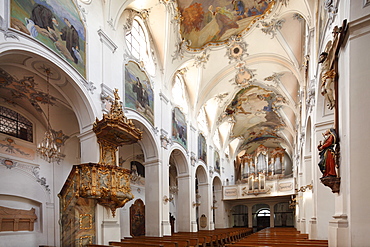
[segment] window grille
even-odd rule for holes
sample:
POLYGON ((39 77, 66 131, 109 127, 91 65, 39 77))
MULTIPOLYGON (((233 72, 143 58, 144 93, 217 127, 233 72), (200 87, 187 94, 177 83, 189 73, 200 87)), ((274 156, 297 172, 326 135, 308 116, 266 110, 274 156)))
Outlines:
POLYGON ((135 20, 133 20, 132 28, 126 35, 126 40, 128 48, 133 56, 139 60, 144 60, 147 56, 147 44, 145 34, 143 29, 139 23, 135 20))
POLYGON ((33 125, 28 119, 16 112, 12 110, 2 106, 0 106, 0 132, 5 134, 25 140, 31 142, 33 142, 33 125))
POLYGON ((145 26, 139 23, 138 19, 134 19, 131 30, 127 32, 125 37, 127 48, 131 54, 138 62, 143 63, 140 67, 144 67, 147 72, 151 75, 155 75, 155 66, 153 58, 153 53, 150 49, 149 35, 146 31, 145 26))

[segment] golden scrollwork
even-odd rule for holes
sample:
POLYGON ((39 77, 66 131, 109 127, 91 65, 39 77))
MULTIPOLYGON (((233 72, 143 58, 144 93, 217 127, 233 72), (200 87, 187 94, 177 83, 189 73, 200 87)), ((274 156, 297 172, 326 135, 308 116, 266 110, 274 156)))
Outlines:
POLYGON ((62 198, 63 204, 63 210, 67 210, 66 209, 71 202, 75 195, 74 192, 74 182, 72 181, 70 185, 67 189, 66 193, 64 194, 62 198))
POLYGON ((87 164, 75 165, 67 181, 69 183, 65 185, 65 189, 62 189, 61 195, 64 202, 64 208, 66 208, 74 197, 80 197, 92 199, 96 199, 98 203, 111 209, 113 216, 117 208, 124 206, 126 202, 134 198, 131 192, 130 181, 130 171, 120 167, 108 166, 92 163, 87 164), (86 176, 86 174, 90 174, 92 176, 86 176))
POLYGON ((79 224, 80 229, 92 229, 92 215, 90 214, 80 214, 79 219, 79 224))
POLYGON ((134 126, 133 122, 125 117, 123 112, 121 102, 120 104, 117 88, 114 93, 115 98, 111 106, 109 114, 104 114, 102 120, 96 120, 93 126, 93 130, 96 134, 100 149, 100 160, 98 164, 92 163, 82 164, 74 166, 59 196, 63 199, 64 211, 71 202, 72 198, 76 198, 80 197, 84 198, 93 199, 98 203, 111 209, 114 217, 116 209, 124 206, 126 202, 134 198, 131 192, 130 181, 130 171, 126 169, 117 166, 117 159, 116 154, 120 145, 135 143, 142 138, 142 131, 134 126))
POLYGON ((79 239, 79 246, 82 247, 86 245, 87 244, 92 244, 92 236, 81 236, 79 239))
POLYGON ((93 125, 93 130, 96 134, 100 148, 100 159, 99 164, 117 166, 116 157, 116 153, 118 146, 135 143, 142 138, 142 131, 135 127, 132 121, 128 119, 123 113, 122 106, 119 100, 118 91, 116 88, 114 92, 115 98, 112 104, 109 114, 104 114, 102 120, 97 119, 93 125))

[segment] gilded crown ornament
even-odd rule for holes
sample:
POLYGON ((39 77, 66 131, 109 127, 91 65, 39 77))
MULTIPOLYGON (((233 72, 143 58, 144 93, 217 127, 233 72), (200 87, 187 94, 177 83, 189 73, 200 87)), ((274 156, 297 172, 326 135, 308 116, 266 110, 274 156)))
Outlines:
POLYGON ((118 94, 118 90, 115 88, 114 94, 115 98, 110 110, 109 114, 103 114, 103 119, 101 120, 96 119, 96 120, 93 126, 93 131, 96 133, 100 147, 100 159, 99 164, 104 165, 111 165, 116 166, 117 164, 116 152, 118 147, 123 145, 135 143, 142 138, 142 131, 135 127, 131 120, 127 119, 123 112, 121 103, 119 101, 120 98, 118 94))

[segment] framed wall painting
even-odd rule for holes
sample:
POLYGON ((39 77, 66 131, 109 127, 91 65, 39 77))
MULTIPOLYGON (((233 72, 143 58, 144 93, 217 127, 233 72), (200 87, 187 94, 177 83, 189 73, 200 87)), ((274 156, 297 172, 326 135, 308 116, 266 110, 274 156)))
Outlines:
POLYGON ((80 74, 86 78, 86 34, 85 27, 74 1, 68 0, 50 0, 46 1, 40 0, 11 0, 10 27, 20 31, 30 36, 49 48, 60 56, 76 69, 80 74))
POLYGON ((203 162, 207 164, 207 147, 206 140, 203 134, 199 134, 198 141, 198 158, 203 161, 203 162))
POLYGON ((187 148, 187 127, 186 120, 185 116, 178 107, 176 107, 173 109, 172 116, 172 139, 177 142, 185 148, 187 148))
POLYGON ((130 60, 125 67, 125 107, 131 108, 139 113, 143 116, 154 126, 154 95, 151 83, 146 73, 142 70, 138 64, 130 60))

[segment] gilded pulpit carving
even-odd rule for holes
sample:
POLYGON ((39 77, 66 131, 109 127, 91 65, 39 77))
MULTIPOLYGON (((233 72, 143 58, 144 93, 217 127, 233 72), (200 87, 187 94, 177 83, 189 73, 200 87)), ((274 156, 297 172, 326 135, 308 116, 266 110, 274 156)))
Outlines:
POLYGON ((135 143, 142 138, 142 131, 135 127, 132 121, 128 119, 124 116, 117 89, 114 91, 115 99, 108 114, 104 114, 102 120, 96 120, 93 126, 93 130, 96 134, 100 150, 100 158, 99 163, 91 163, 74 165, 59 195, 61 204, 62 246, 82 246, 82 245, 95 242, 95 208, 97 203, 110 209, 114 218, 117 208, 123 207, 127 201, 132 200, 134 197, 131 192, 130 179, 131 174, 129 170, 118 166, 117 157, 118 146, 135 143))

